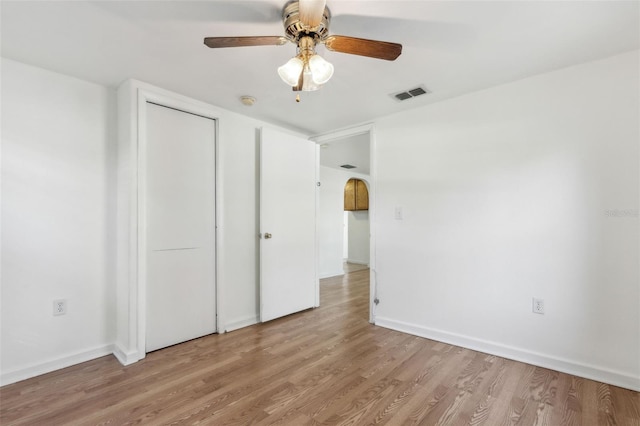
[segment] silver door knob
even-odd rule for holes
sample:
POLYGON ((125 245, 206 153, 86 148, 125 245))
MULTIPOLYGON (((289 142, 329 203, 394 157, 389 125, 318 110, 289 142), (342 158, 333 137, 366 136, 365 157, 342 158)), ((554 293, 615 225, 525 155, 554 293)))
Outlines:
POLYGON ((264 236, 265 239, 269 239, 272 238, 272 234, 268 233, 265 233, 264 236))

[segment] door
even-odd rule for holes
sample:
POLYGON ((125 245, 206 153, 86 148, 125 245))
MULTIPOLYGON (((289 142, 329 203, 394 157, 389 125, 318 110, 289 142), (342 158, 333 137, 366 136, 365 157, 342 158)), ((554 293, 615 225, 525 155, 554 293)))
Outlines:
POLYGON ((314 142, 270 129, 263 128, 261 132, 260 157, 260 278, 261 322, 267 321, 313 307, 318 306, 318 282, 316 268, 316 232, 317 150, 314 142))
POLYGON ((146 352, 150 351, 216 332, 215 271, 215 120, 153 104, 147 102, 146 155, 145 181, 146 189, 145 217, 146 221, 145 237, 146 299, 146 352))

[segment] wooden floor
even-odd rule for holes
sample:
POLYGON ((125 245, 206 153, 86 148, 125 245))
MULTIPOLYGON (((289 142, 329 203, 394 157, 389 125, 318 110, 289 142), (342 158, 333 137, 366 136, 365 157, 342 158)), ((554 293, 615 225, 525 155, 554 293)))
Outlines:
POLYGON ((228 424, 353 425, 379 424, 398 425, 640 425, 640 393, 373 326, 368 323, 368 274, 366 270, 322 281, 321 308, 221 335, 209 336, 149 354, 143 361, 124 368, 110 356, 0 388, 0 421, 1 425, 192 424, 224 425, 228 424))
POLYGON ((366 265, 347 262, 343 262, 343 269, 344 273, 348 273, 355 272, 363 270, 367 270, 370 268, 366 265))

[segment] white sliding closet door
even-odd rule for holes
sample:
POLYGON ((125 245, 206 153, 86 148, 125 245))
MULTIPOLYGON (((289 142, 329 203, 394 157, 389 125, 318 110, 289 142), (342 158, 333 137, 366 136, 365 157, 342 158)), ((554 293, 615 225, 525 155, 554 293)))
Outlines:
POLYGON ((144 215, 146 219, 145 239, 146 301, 146 352, 154 350, 216 332, 215 253, 215 120, 153 104, 146 103, 146 164, 145 171, 146 199, 144 215))

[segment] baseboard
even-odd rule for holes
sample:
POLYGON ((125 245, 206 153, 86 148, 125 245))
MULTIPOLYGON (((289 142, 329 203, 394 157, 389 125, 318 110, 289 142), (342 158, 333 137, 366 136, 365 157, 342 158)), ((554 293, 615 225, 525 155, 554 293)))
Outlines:
POLYGON ((134 351, 126 352, 117 342, 113 348, 113 354, 123 366, 126 366, 139 361, 138 352, 134 351))
POLYGON ((364 261, 351 259, 346 259, 346 262, 349 263, 361 265, 364 265, 369 266, 369 262, 368 261, 364 261))
POLYGON ((57 359, 34 365, 22 369, 0 374, 0 386, 6 385, 31 378, 77 364, 112 354, 115 351, 113 345, 105 345, 71 355, 62 357, 57 359))
POLYGON ((259 323, 260 321, 258 316, 251 316, 245 318, 233 321, 227 323, 224 332, 228 332, 232 331, 259 323))
POLYGON ((429 328, 413 324, 377 316, 375 320, 375 325, 394 330, 486 353, 530 364, 621 387, 640 392, 640 378, 627 373, 577 362, 545 354, 538 353, 497 343, 429 328))
POLYGON ((345 271, 341 269, 338 271, 336 271, 329 273, 320 274, 319 277, 321 279, 333 277, 337 276, 344 275, 345 271))

